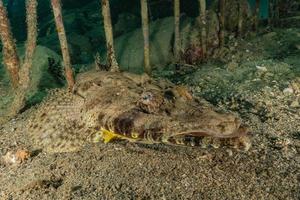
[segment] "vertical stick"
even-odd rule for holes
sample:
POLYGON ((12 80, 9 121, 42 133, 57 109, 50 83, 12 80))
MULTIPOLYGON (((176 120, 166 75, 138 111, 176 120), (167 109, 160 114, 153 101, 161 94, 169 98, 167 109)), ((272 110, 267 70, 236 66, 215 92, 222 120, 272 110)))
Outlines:
POLYGON ((243 30, 243 19, 244 9, 244 5, 242 1, 239 1, 238 4, 238 36, 241 37, 242 37, 243 33, 242 34, 243 30))
POLYGON ((107 52, 108 65, 110 66, 110 71, 115 71, 113 72, 119 71, 119 67, 117 62, 116 60, 113 41, 113 32, 111 18, 110 7, 109 0, 102 0, 102 13, 104 20, 104 27, 106 40, 107 52))
POLYGON ((141 0, 141 9, 142 21, 142 25, 144 41, 144 68, 146 73, 150 75, 151 73, 150 59, 149 40, 149 31, 148 14, 148 5, 147 0, 141 0))
POLYGON ((255 7, 253 19, 253 27, 254 31, 257 31, 258 30, 259 20, 260 3, 260 0, 256 0, 255 3, 255 7))
POLYGON ((277 26, 279 25, 280 14, 279 9, 280 3, 279 5, 279 0, 274 0, 274 25, 277 26))
POLYGON ((178 62, 180 58, 180 44, 180 0, 174 0, 174 17, 175 21, 174 22, 175 28, 174 33, 175 37, 174 42, 174 53, 176 62, 178 62))
POLYGON ((10 76, 11 82, 13 87, 16 88, 18 87, 19 78, 18 73, 20 67, 20 63, 17 52, 16 47, 16 45, 13 37, 12 34, 9 21, 7 16, 7 12, 3 4, 3 0, 0 0, 0 35, 3 47, 3 57, 4 63, 10 76))
POLYGON ((36 50, 37 36, 37 0, 27 0, 26 3, 26 12, 27 32, 27 37, 25 57, 24 62, 20 70, 19 76, 20 78, 20 86, 26 90, 29 86, 30 80, 30 71, 34 54, 35 48, 36 50))
POLYGON ((27 91, 28 91, 30 84, 30 71, 32 64, 33 57, 36 46, 37 36, 37 0, 26 0, 26 10, 27 32, 27 38, 26 45, 24 62, 19 71, 19 84, 17 89, 16 87, 14 99, 11 105, 7 115, 9 118, 14 116, 18 114, 21 109, 25 106, 26 100, 27 91))
POLYGON ((268 24, 271 28, 273 25, 273 17, 274 9, 273 11, 274 7, 273 0, 269 0, 268 9, 268 24))
POLYGON ((61 1, 59 0, 51 0, 51 3, 55 20, 56 27, 58 34, 59 40, 60 42, 63 59, 65 71, 66 78, 68 85, 68 86, 71 91, 73 87, 75 82, 74 80, 73 73, 71 65, 71 61, 69 53, 68 45, 66 36, 65 29, 63 24, 61 8, 61 1))
POLYGON ((206 0, 199 0, 199 7, 200 5, 199 10, 200 15, 199 17, 201 26, 202 24, 201 33, 201 40, 203 55, 205 59, 207 53, 206 42, 207 42, 206 39, 206 0))
POLYGON ((220 25, 219 40, 220 44, 218 45, 221 47, 223 47, 225 42, 224 39, 225 35, 224 31, 225 27, 225 0, 219 0, 219 21, 220 25))

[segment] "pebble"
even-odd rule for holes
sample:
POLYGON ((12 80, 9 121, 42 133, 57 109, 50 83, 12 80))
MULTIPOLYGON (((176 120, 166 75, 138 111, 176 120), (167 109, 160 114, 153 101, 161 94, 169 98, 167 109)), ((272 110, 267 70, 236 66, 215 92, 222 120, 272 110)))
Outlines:
POLYGON ((291 103, 290 107, 295 108, 300 107, 299 102, 297 99, 295 100, 291 103))
POLYGON ((294 92, 292 88, 285 88, 283 91, 284 94, 293 94, 294 92))
POLYGON ((267 70, 267 68, 263 66, 259 66, 257 65, 256 67, 258 70, 266 72, 267 70))
POLYGON ((29 151, 25 149, 26 150, 17 150, 16 152, 12 152, 10 151, 5 154, 7 155, 2 156, 2 159, 5 164, 8 165, 20 164, 23 163, 23 162, 31 157, 31 152, 29 152, 29 151))

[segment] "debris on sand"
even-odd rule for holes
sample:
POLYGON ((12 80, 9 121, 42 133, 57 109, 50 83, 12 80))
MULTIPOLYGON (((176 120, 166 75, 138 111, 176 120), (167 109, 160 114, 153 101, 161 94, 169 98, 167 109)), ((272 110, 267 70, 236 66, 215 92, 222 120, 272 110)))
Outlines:
POLYGON ((20 149, 15 152, 9 151, 3 156, 2 155, 2 160, 5 165, 18 165, 25 162, 25 161, 31 157, 31 152, 25 149, 20 149))

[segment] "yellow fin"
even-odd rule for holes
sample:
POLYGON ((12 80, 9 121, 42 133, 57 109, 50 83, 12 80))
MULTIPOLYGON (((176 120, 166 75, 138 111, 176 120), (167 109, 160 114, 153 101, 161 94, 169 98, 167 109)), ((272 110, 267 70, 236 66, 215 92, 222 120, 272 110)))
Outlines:
POLYGON ((100 141, 103 141, 104 143, 108 143, 115 139, 122 139, 127 140, 133 142, 137 140, 138 136, 138 134, 136 133, 131 134, 132 136, 132 138, 124 136, 120 134, 118 134, 110 130, 104 129, 106 128, 101 127, 100 131, 95 133, 93 138, 92 139, 93 142, 96 143, 100 141))
POLYGON ((123 138, 117 134, 116 134, 112 131, 102 128, 101 129, 101 133, 102 133, 101 135, 104 142, 105 143, 107 143, 114 139, 119 138, 123 138))

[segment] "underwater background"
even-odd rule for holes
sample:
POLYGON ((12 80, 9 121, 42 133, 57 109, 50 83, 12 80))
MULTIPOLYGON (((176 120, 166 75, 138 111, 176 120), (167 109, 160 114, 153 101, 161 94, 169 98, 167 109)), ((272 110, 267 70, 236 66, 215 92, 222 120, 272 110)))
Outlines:
MULTIPOLYGON (((24 133, 29 119, 51 99, 51 92, 66 85, 61 48, 51 7, 50 0, 38 0, 38 38, 32 64, 30 88, 26 98, 26 104, 16 116, 1 125, 1 117, 6 116, 14 98, 14 91, 3 63, 3 54, 0 55, 0 157, 24 148, 32 151, 31 157, 17 167, 8 166, 0 158, 0 199, 101 199, 300 199, 299 177, 300 167, 300 2, 296 0, 259 0, 259 25, 257 31, 252 23, 257 0, 226 0, 225 13, 225 45, 220 45, 220 25, 218 1, 207 1, 207 22, 205 28, 207 32, 207 57, 203 57, 199 32, 203 26, 198 23, 199 7, 197 0, 181 0, 180 35, 180 62, 174 58, 174 31, 173 0, 149 0, 150 60, 153 71, 151 75, 154 80, 162 80, 186 87, 192 93, 194 98, 203 99, 220 112, 234 113, 248 126, 253 136, 251 149, 245 152, 222 148, 216 149, 203 149, 156 145, 151 146, 122 142, 103 144, 92 144, 85 147, 84 151, 58 154, 48 154, 39 149, 34 149, 32 143, 24 133), (239 31, 239 10, 242 1, 245 6, 242 14, 244 21, 239 31)), ((63 21, 65 26, 72 66, 75 76, 94 69, 107 63, 106 41, 100 0, 62 0, 63 21)), ((143 31, 142 33, 140 0, 110 0, 115 52, 121 71, 139 74, 144 73, 143 31)), ((3 0, 6 7, 20 58, 24 60, 26 39, 26 17, 25 0, 3 0)))

